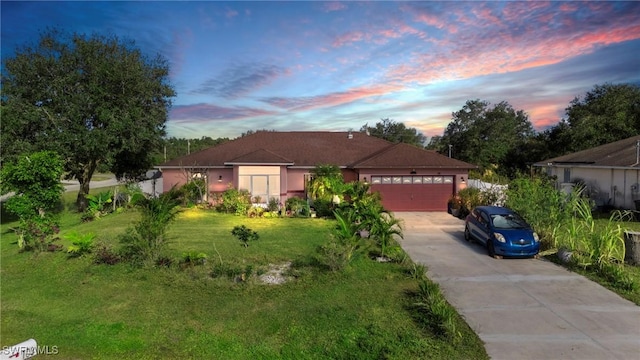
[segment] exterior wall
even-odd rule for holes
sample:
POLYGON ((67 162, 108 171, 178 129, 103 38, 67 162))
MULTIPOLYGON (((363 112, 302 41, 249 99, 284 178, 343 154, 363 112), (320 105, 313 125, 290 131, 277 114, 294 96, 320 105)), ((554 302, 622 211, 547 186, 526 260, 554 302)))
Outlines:
MULTIPOLYGON (((208 183, 208 193, 224 192, 228 188, 230 183, 233 183, 233 169, 219 168, 221 169, 205 169, 203 170, 206 175, 208 183)), ((170 190, 174 186, 180 187, 186 183, 188 176, 187 169, 162 169, 162 178, 157 180, 162 184, 160 188, 165 192, 170 190)))
POLYGON ((222 168, 218 169, 208 169, 207 178, 208 176, 208 193, 221 193, 225 191, 230 187, 233 186, 235 187, 235 179, 233 175, 233 169, 222 168))
POLYGON ((284 203, 288 197, 289 198, 293 196, 304 197, 305 195, 305 175, 308 175, 310 173, 310 169, 292 169, 287 169, 286 183, 286 187, 283 192, 284 195, 282 201, 284 203))
POLYGON ((345 183, 353 182, 354 181, 358 181, 358 174, 356 171, 349 169, 342 169, 343 178, 345 183))
POLYGON ((640 200, 640 169, 597 168, 581 167, 553 166, 547 168, 547 173, 558 178, 557 187, 566 189, 571 188, 571 185, 563 183, 565 172, 568 169, 571 182, 579 180, 584 181, 587 186, 591 196, 598 206, 609 205, 617 208, 632 209, 636 209, 635 200, 640 200))
POLYGON ((173 186, 180 187, 186 183, 186 174, 182 170, 178 169, 162 169, 162 183, 163 183, 162 187, 164 192, 169 191, 173 186))

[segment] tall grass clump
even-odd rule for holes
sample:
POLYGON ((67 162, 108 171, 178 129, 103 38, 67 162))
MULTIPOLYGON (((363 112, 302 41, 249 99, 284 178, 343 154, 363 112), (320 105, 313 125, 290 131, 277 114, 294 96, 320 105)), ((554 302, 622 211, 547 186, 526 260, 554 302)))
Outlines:
POLYGON ((541 238, 541 245, 543 249, 555 248, 557 235, 561 225, 571 217, 570 211, 566 208, 567 195, 557 190, 553 185, 549 179, 537 177, 535 178, 521 177, 513 180, 508 186, 506 194, 505 206, 517 212, 534 228, 541 238))
POLYGON ((444 338, 457 342, 461 338, 461 333, 457 321, 457 312, 446 300, 443 295, 438 284, 433 282, 427 278, 423 275, 418 281, 418 287, 417 298, 414 307, 418 321, 429 328, 433 333, 444 338))
POLYGON ((540 178, 520 178, 512 181, 507 191, 506 206, 520 213, 540 235, 543 249, 553 248, 566 250, 570 257, 562 259, 570 261, 570 266, 577 266, 598 274, 616 287, 627 290, 634 290, 639 287, 623 268, 625 254, 624 231, 620 223, 633 217, 633 213, 617 211, 613 213, 604 226, 595 220, 592 213, 593 203, 583 192, 583 188, 577 187, 569 194, 556 190, 548 180, 540 178))

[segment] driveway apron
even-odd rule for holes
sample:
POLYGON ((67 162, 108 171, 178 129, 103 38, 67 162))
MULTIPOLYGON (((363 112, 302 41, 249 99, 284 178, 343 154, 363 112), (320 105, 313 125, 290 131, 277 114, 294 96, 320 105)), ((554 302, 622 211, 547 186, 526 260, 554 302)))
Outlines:
POLYGON ((494 259, 488 256, 485 248, 476 243, 467 243, 463 236, 464 222, 446 213, 398 212, 395 216, 404 220, 404 239, 400 240, 402 247, 414 261, 426 265, 428 277, 439 284, 445 296, 483 341, 490 358, 497 359, 640 359, 640 307, 597 284, 554 263, 539 259, 494 259))

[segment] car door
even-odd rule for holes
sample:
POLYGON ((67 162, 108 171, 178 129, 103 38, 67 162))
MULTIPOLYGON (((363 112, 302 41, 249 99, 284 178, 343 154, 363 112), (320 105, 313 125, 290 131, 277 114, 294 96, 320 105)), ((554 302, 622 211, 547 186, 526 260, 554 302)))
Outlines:
POLYGON ((486 244, 486 242, 489 237, 489 216, 484 212, 478 210, 476 214, 476 219, 474 228, 471 230, 473 234, 474 238, 475 238, 484 244, 486 244))

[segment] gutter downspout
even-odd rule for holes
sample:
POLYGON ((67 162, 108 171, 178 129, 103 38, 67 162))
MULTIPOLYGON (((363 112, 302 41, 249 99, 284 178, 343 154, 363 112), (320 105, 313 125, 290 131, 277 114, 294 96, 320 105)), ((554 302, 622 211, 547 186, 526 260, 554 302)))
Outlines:
POLYGON ((637 140, 636 145, 636 162, 633 164, 629 166, 632 167, 636 166, 640 164, 640 140, 637 140))

